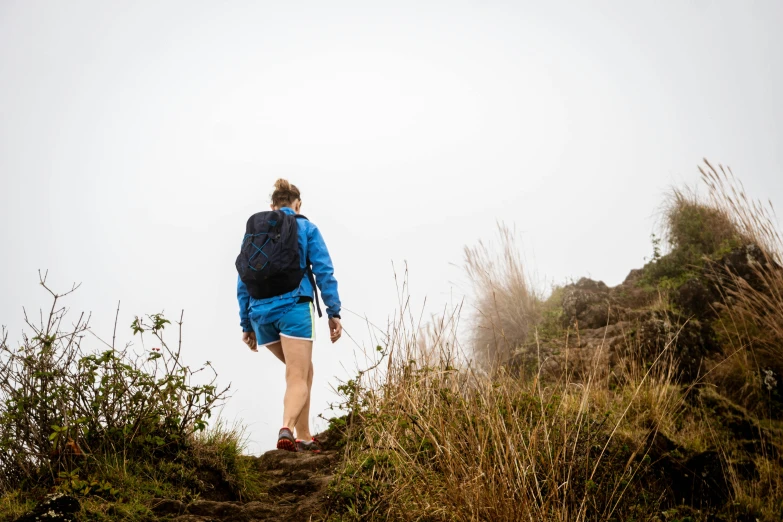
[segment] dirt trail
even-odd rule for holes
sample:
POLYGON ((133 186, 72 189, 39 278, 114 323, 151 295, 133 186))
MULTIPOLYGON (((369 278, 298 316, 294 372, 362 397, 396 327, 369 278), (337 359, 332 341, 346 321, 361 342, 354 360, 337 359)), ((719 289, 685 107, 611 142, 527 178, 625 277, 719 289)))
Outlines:
POLYGON ((154 512, 166 519, 178 522, 209 522, 296 521, 319 520, 317 512, 327 484, 330 480, 338 458, 337 451, 323 451, 319 454, 290 452, 279 450, 272 450, 256 458, 256 464, 264 479, 268 484, 266 499, 244 503, 232 501, 224 502, 201 500, 187 504, 176 500, 156 499, 151 506, 154 512))

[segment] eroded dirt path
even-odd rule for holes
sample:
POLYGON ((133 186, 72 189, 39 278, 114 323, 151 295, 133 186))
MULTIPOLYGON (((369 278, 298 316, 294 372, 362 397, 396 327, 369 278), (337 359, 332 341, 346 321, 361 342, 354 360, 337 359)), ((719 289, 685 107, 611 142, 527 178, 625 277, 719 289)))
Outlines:
POLYGON ((224 502, 201 500, 187 504, 176 500, 156 499, 151 506, 154 512, 164 520, 180 522, 210 522, 297 521, 320 520, 319 509, 327 485, 331 479, 338 458, 337 451, 323 451, 318 454, 290 452, 279 450, 272 450, 256 458, 256 464, 268 485, 265 499, 245 503, 232 501, 224 502))

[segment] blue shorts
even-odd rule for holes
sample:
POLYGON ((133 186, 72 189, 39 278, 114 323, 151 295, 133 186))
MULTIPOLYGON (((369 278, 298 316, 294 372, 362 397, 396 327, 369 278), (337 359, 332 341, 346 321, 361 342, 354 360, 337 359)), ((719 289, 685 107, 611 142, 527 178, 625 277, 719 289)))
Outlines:
POLYGON ((280 341, 281 336, 295 339, 315 341, 315 330, 314 326, 315 320, 312 302, 301 302, 296 304, 277 321, 272 323, 260 324, 252 323, 256 336, 258 345, 266 345, 275 343, 280 341))

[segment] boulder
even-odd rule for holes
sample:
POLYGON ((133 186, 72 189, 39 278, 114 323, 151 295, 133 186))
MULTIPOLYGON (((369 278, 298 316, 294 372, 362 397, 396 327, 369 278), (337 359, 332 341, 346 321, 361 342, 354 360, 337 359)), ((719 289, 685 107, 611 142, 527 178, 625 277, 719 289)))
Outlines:
POLYGON ((751 244, 733 250, 723 257, 715 264, 726 271, 747 281, 753 288, 760 289, 761 283, 756 272, 758 268, 767 266, 768 263, 767 258, 759 247, 751 244))
POLYGON ((582 277, 577 283, 563 287, 563 320, 566 327, 576 325, 581 329, 592 329, 604 327, 615 319, 612 315, 609 286, 601 282, 582 277))
POLYGON ((81 505, 77 499, 69 495, 55 494, 47 497, 32 511, 17 519, 16 522, 69 522, 77 520, 76 515, 81 509, 81 505))
POLYGON ((640 317, 635 335, 637 344, 641 351, 640 355, 646 360, 652 362, 667 346, 676 360, 680 371, 680 378, 682 382, 692 382, 704 373, 704 358, 718 352, 720 348, 711 325, 695 319, 688 320, 668 310, 655 310, 646 312, 640 317))
POLYGON ((688 317, 696 317, 702 320, 708 319, 712 319, 717 316, 714 303, 720 299, 713 287, 709 287, 700 279, 695 277, 688 280, 677 289, 672 298, 675 305, 688 317))

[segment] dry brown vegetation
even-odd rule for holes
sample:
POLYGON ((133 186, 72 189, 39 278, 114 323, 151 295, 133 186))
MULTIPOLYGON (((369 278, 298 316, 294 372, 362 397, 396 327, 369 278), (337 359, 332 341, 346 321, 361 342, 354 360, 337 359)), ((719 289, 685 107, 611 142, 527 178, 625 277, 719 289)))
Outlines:
MULTIPOLYGON (((674 415, 684 396, 673 382, 671 359, 664 354, 649 367, 630 359, 622 374, 612 376, 604 369, 596 369, 586 382, 574 382, 566 374, 559 382, 524 381, 500 368, 491 374, 458 367, 459 348, 451 332, 419 343, 410 335, 398 337, 407 341, 394 346, 394 361, 380 383, 366 383, 369 389, 381 389, 382 393, 363 392, 361 442, 347 445, 344 478, 333 486, 334 495, 354 501, 347 512, 358 518, 406 520, 422 519, 441 520, 624 520, 657 505, 657 498, 648 496, 638 479, 660 480, 648 452, 658 430, 674 425, 674 415), (433 360, 432 353, 439 354, 434 364, 421 366, 414 361, 433 360)), ((402 319, 395 327, 402 330, 408 327, 402 319)))
POLYGON ((331 517, 336 520, 527 520, 566 521, 783 520, 782 422, 780 389, 783 337, 783 276, 780 269, 782 240, 770 209, 750 201, 729 171, 706 164, 702 170, 707 196, 688 190, 674 190, 664 213, 666 252, 656 251, 653 261, 614 290, 590 281, 558 289, 545 302, 532 291, 511 232, 502 226, 500 254, 485 244, 466 249, 465 265, 475 290, 474 333, 463 346, 458 335, 459 311, 443 317, 427 331, 420 328, 406 301, 381 343, 377 371, 364 372, 342 388, 351 412, 343 471, 331 488, 331 517), (533 368, 516 364, 520 360, 533 361, 533 368))
POLYGON ((464 247, 464 269, 475 291, 475 298, 471 344, 473 348, 472 353, 484 366, 493 366, 508 359, 518 347, 525 343, 540 316, 539 299, 524 268, 524 263, 513 232, 510 228, 503 224, 498 224, 499 251, 482 241, 473 247, 464 247))

